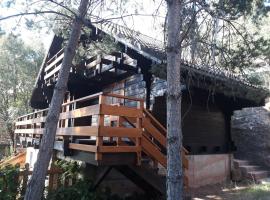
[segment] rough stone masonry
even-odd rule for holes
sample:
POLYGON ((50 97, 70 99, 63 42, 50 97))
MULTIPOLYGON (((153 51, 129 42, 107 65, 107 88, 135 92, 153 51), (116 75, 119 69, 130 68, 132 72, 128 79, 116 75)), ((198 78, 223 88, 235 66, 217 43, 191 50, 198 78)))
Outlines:
POLYGON ((270 119, 269 104, 264 107, 245 108, 239 111, 235 111, 231 121, 231 128, 232 138, 237 148, 236 152, 234 154, 236 159, 245 159, 266 167, 270 167, 270 119))

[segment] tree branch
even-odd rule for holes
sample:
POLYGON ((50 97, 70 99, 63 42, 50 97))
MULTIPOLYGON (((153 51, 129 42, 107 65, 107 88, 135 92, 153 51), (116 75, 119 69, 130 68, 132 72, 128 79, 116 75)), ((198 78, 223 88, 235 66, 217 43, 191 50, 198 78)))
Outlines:
POLYGON ((74 19, 72 17, 62 13, 56 11, 52 11, 48 10, 49 11, 44 11, 32 12, 20 13, 12 15, 7 16, 0 18, 0 21, 6 20, 12 18, 23 16, 32 15, 47 14, 55 14, 63 16, 70 19, 74 19))

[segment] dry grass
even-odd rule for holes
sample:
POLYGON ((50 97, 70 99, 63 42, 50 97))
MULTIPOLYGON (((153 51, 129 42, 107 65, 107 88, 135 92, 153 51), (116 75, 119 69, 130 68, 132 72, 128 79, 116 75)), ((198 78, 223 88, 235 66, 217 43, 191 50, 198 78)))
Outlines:
POLYGON ((244 190, 241 191, 236 197, 237 197, 236 200, 270 200, 270 185, 269 183, 267 184, 253 185, 249 187, 248 187, 244 190))
POLYGON ((190 199, 195 200, 270 200, 270 183, 260 184, 261 185, 248 184, 244 184, 238 185, 230 183, 230 184, 217 185, 200 188, 189 192, 192 198, 190 199))

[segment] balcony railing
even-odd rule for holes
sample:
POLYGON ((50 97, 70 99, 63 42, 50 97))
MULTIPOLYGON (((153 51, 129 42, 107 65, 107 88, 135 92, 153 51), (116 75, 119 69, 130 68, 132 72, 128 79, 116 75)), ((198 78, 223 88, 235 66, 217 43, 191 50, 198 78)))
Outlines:
MULTIPOLYGON (((94 153, 97 161, 102 160, 103 154, 112 153, 135 153, 138 166, 141 162, 142 152, 150 158, 155 166, 159 164, 165 168, 167 167, 166 138, 167 131, 152 115, 148 110, 144 109, 144 101, 141 99, 123 96, 121 95, 99 93, 68 102, 62 103, 62 108, 58 122, 58 127, 56 133, 57 140, 62 140, 68 144, 68 149, 90 152, 94 153)), ((16 128, 15 133, 25 137, 31 137, 40 139, 44 131, 46 116, 49 109, 44 109, 19 117, 16 123, 16 128)), ((188 160, 186 156, 187 152, 183 147, 183 165, 184 169, 188 169, 188 160)), ((184 182, 187 183, 187 178, 184 182)))
MULTIPOLYGON (((101 55, 94 56, 89 59, 87 59, 76 67, 72 67, 70 72, 74 74, 79 74, 84 76, 89 79, 102 75, 114 76, 114 77, 121 76, 125 77, 128 74, 133 74, 138 72, 137 61, 127 56, 123 56, 123 54, 119 53, 112 53, 112 55, 105 55, 101 56, 101 55)), ((60 51, 49 60, 48 60, 44 69, 44 78, 46 85, 57 81, 59 73, 62 63, 64 56, 64 51, 62 48, 60 51)))
MULTIPOLYGON (((60 138, 69 137, 77 138, 78 139, 87 137, 88 138, 92 138, 96 141, 94 145, 84 144, 70 143, 68 148, 73 149, 87 151, 96 153, 96 160, 101 159, 101 155, 108 152, 112 153, 131 152, 141 153, 142 122, 144 101, 141 99, 127 97, 114 94, 104 94, 101 93, 92 95, 62 104, 62 110, 60 114, 56 136, 60 138), (119 125, 119 116, 131 119, 136 122, 135 127, 131 126, 127 126, 119 125), (123 101, 129 101, 136 102, 136 107, 131 107, 120 105, 123 101), (132 138, 136 139, 133 143, 129 142, 122 142, 123 138, 132 138), (113 99, 118 99, 118 104, 114 105, 110 104, 113 99)), ((16 128, 15 133, 25 136, 30 136, 34 138, 39 137, 44 133, 45 122, 48 109, 41 110, 19 117, 16 123, 16 128)))

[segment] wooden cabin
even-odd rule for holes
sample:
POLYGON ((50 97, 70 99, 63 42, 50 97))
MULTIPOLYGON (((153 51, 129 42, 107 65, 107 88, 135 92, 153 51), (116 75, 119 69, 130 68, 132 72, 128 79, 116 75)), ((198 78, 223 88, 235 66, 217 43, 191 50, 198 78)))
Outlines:
MULTIPOLYGON (((152 67, 161 65, 167 59, 162 42, 116 24, 106 22, 100 27, 91 26, 91 35, 86 37, 90 41, 101 41, 106 36, 112 37, 121 50, 105 55, 96 55, 92 57, 83 59, 80 63, 73 66, 70 72, 68 87, 59 120, 55 145, 57 158, 71 160, 79 160, 85 162, 89 169, 95 168, 98 183, 105 182, 112 170, 116 171, 137 187, 149 192, 154 190, 165 194, 166 154, 166 80, 154 76, 152 67)), ((261 88, 250 84, 244 79, 222 69, 191 65, 183 61, 182 70, 182 95, 183 141, 184 149, 183 166, 185 170, 185 183, 187 187, 195 187, 222 182, 230 177, 230 167, 231 155, 236 148, 231 138, 230 129, 230 121, 233 111, 244 107, 259 106, 263 105, 268 92, 261 88)), ((40 69, 30 103, 35 111, 31 113, 18 118, 15 132, 19 137, 25 148, 33 146, 38 148, 43 132, 44 124, 63 57, 62 38, 55 36, 40 69)), ((86 39, 82 36, 81 43, 86 39)))

